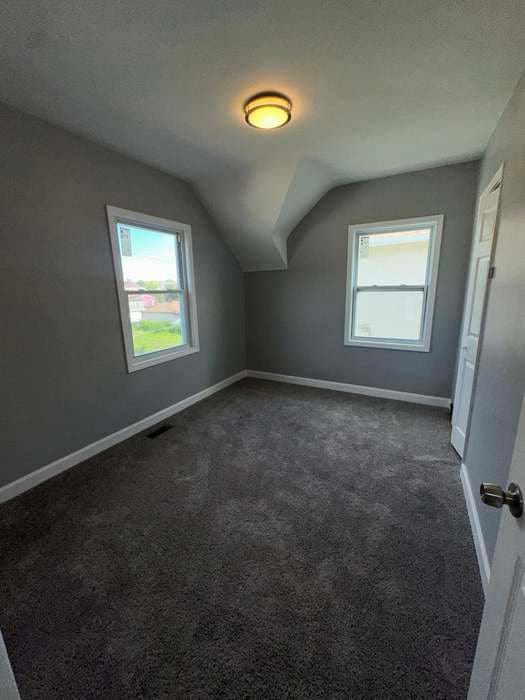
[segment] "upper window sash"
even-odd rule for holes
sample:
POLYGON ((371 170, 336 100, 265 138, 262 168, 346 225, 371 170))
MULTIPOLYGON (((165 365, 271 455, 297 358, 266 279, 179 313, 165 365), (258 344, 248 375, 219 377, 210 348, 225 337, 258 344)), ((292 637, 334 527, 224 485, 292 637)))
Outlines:
MULTIPOLYGON (((152 295, 156 294, 177 293, 187 293, 186 271, 184 261, 184 236, 180 233, 172 234, 168 231, 160 231, 172 235, 176 238, 177 246, 177 276, 180 283, 177 287, 174 285, 157 289, 151 289, 144 287, 139 287, 133 290, 123 288, 127 295, 147 293, 152 295)), ((124 272, 122 269, 122 277, 124 281, 124 272)), ((152 230, 161 230, 148 227, 152 230)), ((124 223, 119 220, 118 223, 124 223)))

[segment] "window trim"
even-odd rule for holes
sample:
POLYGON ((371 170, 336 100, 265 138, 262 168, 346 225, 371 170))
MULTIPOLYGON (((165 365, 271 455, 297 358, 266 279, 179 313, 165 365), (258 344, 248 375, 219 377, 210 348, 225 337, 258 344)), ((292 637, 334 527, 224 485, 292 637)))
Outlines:
POLYGON ((350 225, 348 231, 348 240, 344 344, 350 346, 423 352, 430 351, 442 237, 444 215, 429 216, 356 225, 350 225), (425 285, 408 285, 403 288, 399 285, 392 287, 372 287, 376 292, 387 289, 400 291, 423 290, 424 294, 421 338, 417 341, 393 339, 365 339, 352 335, 354 307, 354 298, 357 287, 357 265, 353 262, 358 260, 357 253, 360 236, 399 231, 407 229, 430 228, 431 232, 430 252, 427 264, 425 285))
POLYGON ((106 210, 111 246, 116 287, 119 305, 120 319, 128 372, 130 373, 198 352, 200 348, 199 343, 196 294, 194 272, 191 225, 181 223, 116 207, 111 205, 106 205, 106 210), (136 357, 133 351, 132 331, 128 303, 128 293, 124 286, 124 278, 118 239, 118 224, 127 224, 149 228, 180 236, 182 243, 182 262, 185 287, 174 291, 182 291, 185 302, 181 315, 185 313, 187 317, 187 342, 184 346, 157 351, 136 357))

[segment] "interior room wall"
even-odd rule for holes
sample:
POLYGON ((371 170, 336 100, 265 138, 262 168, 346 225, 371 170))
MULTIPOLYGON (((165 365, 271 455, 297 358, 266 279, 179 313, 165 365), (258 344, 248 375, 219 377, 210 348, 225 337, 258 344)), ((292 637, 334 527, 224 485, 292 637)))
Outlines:
POLYGON ((108 149, 5 106, 0 106, 0 228, 1 232, 0 281, 2 288, 0 393, 1 397, 0 486, 8 483, 245 369, 244 293, 242 272, 189 184, 108 149), (192 225, 200 343, 199 353, 127 374, 105 207, 106 203, 192 225))
POLYGON ((472 161, 337 187, 324 196, 295 229, 288 242, 289 270, 245 274, 248 368, 255 370, 362 385, 442 397, 451 397, 471 240, 479 163, 472 161), (345 346, 343 342, 347 264, 348 225, 424 216, 432 214, 445 214, 431 349, 430 353, 345 346))
MULTIPOLYGON (((490 282, 483 335, 473 399, 470 430, 465 455, 466 469, 475 494, 482 481, 496 482, 506 487, 525 385, 525 74, 521 79, 491 138, 481 164, 479 192, 483 191, 502 163, 504 167, 503 183, 500 198, 500 210, 494 262, 496 270, 494 279, 490 282)), ((477 499, 478 514, 488 557, 492 561, 501 511, 485 506, 477 499)))

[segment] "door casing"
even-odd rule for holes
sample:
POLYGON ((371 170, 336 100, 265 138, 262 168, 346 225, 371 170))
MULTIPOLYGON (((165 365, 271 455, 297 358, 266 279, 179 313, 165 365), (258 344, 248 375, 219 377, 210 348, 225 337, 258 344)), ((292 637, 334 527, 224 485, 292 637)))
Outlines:
POLYGON ((500 197, 503 184, 503 163, 491 179, 488 185, 478 199, 474 225, 474 232, 469 267, 469 271, 457 363, 457 372, 453 406, 451 444, 464 460, 467 444, 472 410, 472 400, 474 393, 481 346, 482 342, 490 279, 490 273, 493 269, 499 219, 499 211, 500 197), (482 249, 483 243, 478 242, 478 236, 482 229, 483 205, 492 194, 496 192, 496 212, 493 224, 493 234, 491 239, 485 246, 484 254, 482 249), (475 313, 479 318, 479 332, 476 340, 470 332, 472 319, 475 313), (477 286, 480 280, 480 274, 486 275, 481 291, 480 298, 476 298, 477 286), (482 259, 483 266, 478 265, 482 259))

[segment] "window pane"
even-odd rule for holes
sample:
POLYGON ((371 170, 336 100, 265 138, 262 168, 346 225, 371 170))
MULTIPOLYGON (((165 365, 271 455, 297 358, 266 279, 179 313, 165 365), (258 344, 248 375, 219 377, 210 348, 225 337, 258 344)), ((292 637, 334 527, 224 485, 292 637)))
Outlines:
POLYGON ((141 289, 158 290, 180 288, 178 269, 177 242, 176 235, 146 228, 118 223, 118 233, 125 288, 129 291, 141 289))
POLYGON ((184 315, 184 303, 182 293, 153 294, 130 294, 128 299, 132 332, 134 356, 138 356, 158 351, 185 345, 187 341, 186 337, 184 315))
POLYGON ((366 235, 359 235, 358 240, 358 263, 357 286, 370 286, 425 285, 426 273, 430 242, 430 229, 421 229, 366 235))
POLYGON ((420 339, 420 334, 424 295, 422 291, 357 291, 354 313, 354 337, 391 339, 402 340, 416 340, 420 339))

